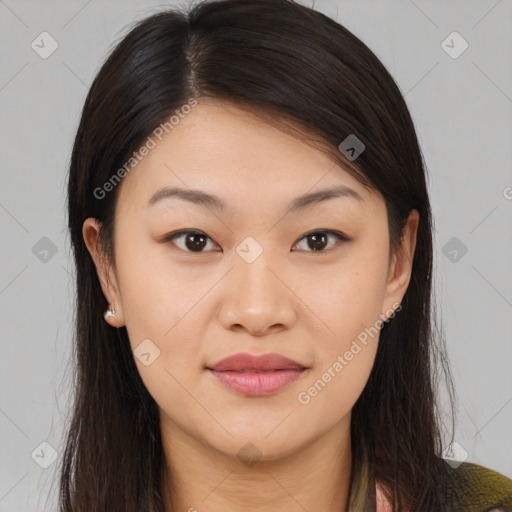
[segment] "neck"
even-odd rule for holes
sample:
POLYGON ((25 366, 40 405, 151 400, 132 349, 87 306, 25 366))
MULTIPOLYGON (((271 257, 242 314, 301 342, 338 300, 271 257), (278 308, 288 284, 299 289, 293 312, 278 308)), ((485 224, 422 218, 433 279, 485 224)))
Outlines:
POLYGON ((252 462, 244 462, 233 456, 201 443, 184 432, 166 416, 161 415, 161 429, 166 465, 161 481, 165 512, 185 511, 196 512, 239 512, 257 508, 258 512, 297 512, 307 510, 318 512, 347 512, 351 480, 352 455, 350 441, 350 414, 321 437, 289 454, 257 457, 252 462))

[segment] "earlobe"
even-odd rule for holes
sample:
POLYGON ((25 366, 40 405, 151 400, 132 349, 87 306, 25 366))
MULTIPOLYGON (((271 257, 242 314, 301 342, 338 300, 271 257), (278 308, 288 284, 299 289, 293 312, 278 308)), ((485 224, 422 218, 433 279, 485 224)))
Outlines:
POLYGON ((116 278, 111 264, 109 263, 105 254, 101 247, 99 235, 100 235, 101 223, 96 219, 91 217, 84 221, 82 232, 85 244, 95 265, 99 281, 104 295, 109 304, 109 308, 104 313, 104 318, 107 323, 114 327, 120 327, 124 325, 120 296, 116 278))
POLYGON ((120 325, 117 325, 117 322, 115 318, 116 312, 115 308, 111 307, 110 308, 110 304, 109 307, 104 313, 104 318, 107 323, 114 327, 120 327, 120 325))

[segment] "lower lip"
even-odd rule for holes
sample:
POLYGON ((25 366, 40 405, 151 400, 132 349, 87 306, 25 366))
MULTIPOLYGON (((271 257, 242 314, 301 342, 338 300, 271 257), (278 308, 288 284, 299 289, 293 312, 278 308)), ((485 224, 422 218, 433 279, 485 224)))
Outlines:
POLYGON ((290 369, 288 370, 280 370, 269 372, 252 373, 248 372, 222 371, 208 370, 214 375, 227 387, 247 396, 265 396, 273 394, 298 379, 305 370, 297 370, 290 369))

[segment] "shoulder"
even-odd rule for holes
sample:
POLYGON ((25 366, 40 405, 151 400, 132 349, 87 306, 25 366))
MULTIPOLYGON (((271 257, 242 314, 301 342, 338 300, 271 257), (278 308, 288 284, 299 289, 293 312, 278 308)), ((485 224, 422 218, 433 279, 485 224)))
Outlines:
POLYGON ((504 475, 489 468, 474 463, 464 462, 456 467, 448 467, 444 484, 446 496, 452 506, 452 510, 458 510, 466 512, 512 512, 512 480, 504 475))

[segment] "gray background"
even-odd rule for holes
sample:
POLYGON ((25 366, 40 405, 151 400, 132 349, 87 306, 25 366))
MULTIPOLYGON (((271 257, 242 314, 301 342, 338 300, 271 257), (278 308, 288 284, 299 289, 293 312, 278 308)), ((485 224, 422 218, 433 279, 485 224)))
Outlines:
MULTIPOLYGON (((512 478, 512 168, 512 0, 411 1, 327 0, 316 2, 315 8, 340 21, 376 53, 396 80, 410 108, 426 160, 436 228, 436 293, 459 398, 459 414, 455 437, 470 461, 490 467, 512 478), (448 54, 462 50, 462 41, 449 36, 456 30, 470 46, 456 58, 448 54)), ((173 3, 144 1, 26 1, 0 0, 0 100, 1 124, 0 218, 1 236, 0 267, 0 316, 2 337, 0 365, 0 511, 56 510, 56 462, 50 465, 52 449, 40 443, 48 442, 59 455, 62 451, 63 425, 69 411, 70 348, 73 295, 73 273, 66 230, 65 181, 73 139, 86 92, 109 47, 125 33, 127 24, 173 3), (44 60, 30 45, 46 30, 59 43, 56 51, 44 60)))

